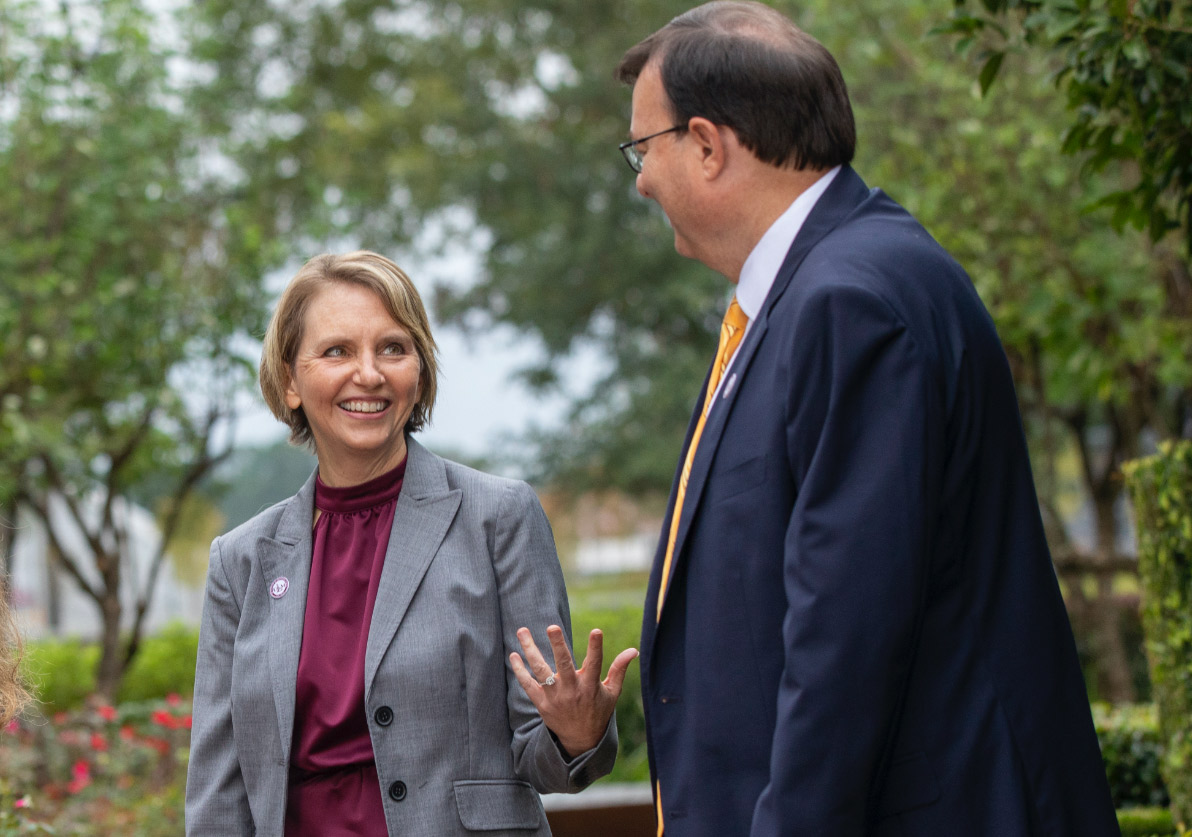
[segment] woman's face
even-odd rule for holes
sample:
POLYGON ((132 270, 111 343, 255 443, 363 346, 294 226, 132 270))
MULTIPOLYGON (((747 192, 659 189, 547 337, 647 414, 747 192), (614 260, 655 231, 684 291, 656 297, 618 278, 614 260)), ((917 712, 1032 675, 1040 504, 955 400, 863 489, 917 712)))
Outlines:
POLYGON ((411 335, 391 317, 381 300, 371 290, 351 283, 328 283, 311 298, 305 315, 304 334, 295 359, 285 401, 291 409, 302 408, 310 425, 319 462, 320 478, 329 485, 351 485, 364 482, 396 466, 406 454, 403 429, 417 401, 421 365, 411 335))

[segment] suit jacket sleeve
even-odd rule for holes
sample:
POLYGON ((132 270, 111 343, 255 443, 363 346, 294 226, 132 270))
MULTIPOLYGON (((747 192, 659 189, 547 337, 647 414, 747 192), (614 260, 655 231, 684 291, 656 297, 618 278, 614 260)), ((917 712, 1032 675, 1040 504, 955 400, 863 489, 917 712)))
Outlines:
POLYGON ((753 835, 830 834, 839 837, 867 834, 892 730, 901 706, 928 581, 930 541, 943 435, 941 398, 920 347, 889 305, 875 294, 859 287, 838 285, 819 290, 803 305, 789 345, 790 383, 787 406, 788 463, 798 488, 784 543, 784 582, 788 605, 783 625, 784 666, 779 691, 769 782, 755 808, 753 835))
POLYGON ((231 685, 233 652, 241 607, 226 576, 218 537, 212 545, 199 642, 186 798, 186 834, 190 837, 230 837, 255 833, 247 793, 237 760, 233 737, 231 709, 231 685))
MULTIPOLYGON (((549 646, 545 631, 549 624, 560 624, 571 646, 570 618, 565 587, 549 524, 533 490, 525 483, 512 483, 504 492, 495 536, 493 558, 500 599, 503 637, 507 654, 521 649, 515 633, 521 625, 530 629, 539 648, 550 658, 549 646)), ((506 679, 509 720, 513 735, 512 747, 517 774, 541 792, 576 792, 612 770, 618 745, 615 717, 611 718, 602 740, 595 748, 568 761, 514 675, 511 667, 506 663, 506 679)))

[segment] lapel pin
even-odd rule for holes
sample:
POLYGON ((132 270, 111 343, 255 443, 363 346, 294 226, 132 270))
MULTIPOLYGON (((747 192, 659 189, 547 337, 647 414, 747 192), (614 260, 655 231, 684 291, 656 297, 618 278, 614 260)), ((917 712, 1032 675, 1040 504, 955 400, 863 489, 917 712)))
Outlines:
POLYGON ((278 599, 285 595, 289 587, 289 580, 285 577, 279 577, 270 584, 269 593, 273 598, 278 599))
POLYGON ((733 373, 728 380, 725 385, 722 398, 728 398, 734 388, 737 378, 737 374, 733 373))

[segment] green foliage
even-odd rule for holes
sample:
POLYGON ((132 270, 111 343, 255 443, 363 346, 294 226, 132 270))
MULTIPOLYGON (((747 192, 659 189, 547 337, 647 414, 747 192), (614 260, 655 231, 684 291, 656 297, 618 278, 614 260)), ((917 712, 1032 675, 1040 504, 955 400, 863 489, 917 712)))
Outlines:
POLYGON ((30 687, 42 710, 47 713, 62 711, 80 706, 95 690, 95 669, 99 656, 98 645, 75 639, 45 639, 27 643, 23 664, 30 687))
MULTIPOLYGON (((578 0, 500 0, 464 7, 451 0, 428 0, 421 23, 395 16, 383 0, 297 7, 218 0, 198 6, 195 25, 221 96, 233 96, 266 130, 243 170, 259 173, 262 189, 293 206, 313 225, 339 223, 372 247, 429 251, 463 245, 481 251, 484 269, 474 284, 439 275, 438 314, 465 328, 504 326, 541 343, 546 359, 525 373, 533 384, 572 396, 574 410, 561 433, 533 432, 541 471, 573 489, 613 487, 635 493, 666 492, 697 390, 713 351, 727 286, 721 278, 673 253, 673 236, 657 208, 635 192, 633 176, 614 148, 627 132, 630 94, 609 78, 623 50, 691 5, 689 0, 624 0, 595 4, 578 0), (607 365, 592 393, 577 394, 569 386, 565 362, 577 350, 596 350, 607 365), (296 161, 328 161, 319 180, 308 166, 281 164, 296 161), (330 213, 321 198, 328 185, 339 201, 330 213), (277 88, 261 96, 266 67, 277 88)), ((1079 212, 1114 183, 1081 180, 1077 161, 1058 153, 1068 118, 1047 82, 1047 68, 1036 61, 998 102, 982 100, 946 42, 925 36, 939 12, 930 2, 837 4, 776 2, 829 47, 841 62, 858 113, 858 170, 912 209, 973 274, 1015 356, 1015 371, 1032 403, 1098 420, 1111 409, 1138 402, 1169 434, 1171 388, 1187 387, 1189 328, 1170 320, 1145 242, 1111 235, 1106 215, 1079 212)))
MULTIPOLYGON (((622 694, 616 708, 620 747, 616 766, 607 781, 619 782, 649 780, 646 745, 644 712, 642 704, 640 670, 635 660, 627 672, 622 694)), ((612 658, 626 648, 638 648, 641 634, 642 609, 640 604, 618 607, 603 606, 585 607, 573 597, 572 614, 573 638, 577 654, 582 654, 590 631, 596 627, 602 630, 604 638, 605 671, 612 658)))
POLYGON ((1059 64, 1055 79, 1066 94, 1072 117, 1063 145, 1067 151, 1088 153, 1091 166, 1124 165, 1138 172, 1134 183, 1103 198, 1119 224, 1129 223, 1147 230, 1155 241, 1180 228, 1188 255, 1192 257, 1192 102, 1186 90, 1192 75, 1192 7, 1184 0, 1138 0, 1134 2, 1075 3, 1070 0, 958 0, 951 20, 940 29, 956 35, 961 49, 973 52, 981 63, 980 82, 988 90, 1006 54, 1033 47, 1055 56, 1059 64))
POLYGON ((1169 799, 1160 770, 1161 752, 1157 715, 1153 704, 1111 706, 1106 704, 1093 704, 1093 714, 1103 760, 1114 803, 1117 808, 1157 806, 1167 807, 1169 799))
MULTIPOLYGON (((95 691, 95 664, 99 657, 99 646, 76 639, 46 639, 27 643, 23 666, 39 708, 46 714, 79 709, 95 691)), ((120 699, 130 701, 162 700, 171 695, 188 695, 192 693, 197 655, 197 630, 180 625, 174 625, 151 637, 146 638, 121 687, 120 699)))
POLYGON ((1163 837, 1177 833, 1172 821, 1171 811, 1166 808, 1156 807, 1136 807, 1117 810, 1118 824, 1122 833, 1122 837, 1163 837))
POLYGON ((70 3, 0 2, 0 357, 0 504, 16 499, 46 521, 53 502, 83 534, 84 548, 59 551, 59 564, 102 613, 105 638, 96 687, 111 695, 119 682, 128 646, 120 643, 122 593, 132 588, 143 614, 151 589, 136 589, 125 572, 129 534, 120 499, 150 480, 156 485, 152 506, 161 512, 163 538, 168 541, 196 482, 225 452, 219 431, 253 378, 241 344, 246 335, 261 333, 266 296, 262 276, 285 255, 280 206, 251 203, 242 189, 245 178, 223 151, 252 137, 207 130, 218 125, 200 119, 190 97, 201 73, 160 5, 131 0, 78 0, 70 3))
POLYGON ((129 669, 122 683, 118 698, 122 701, 141 702, 163 699, 170 695, 189 695, 193 693, 197 656, 198 630, 181 624, 175 624, 164 629, 156 635, 147 639, 129 669))
POLYGON ((1172 799, 1172 811, 1177 823, 1192 824, 1192 442, 1164 442, 1156 455, 1133 462, 1123 469, 1134 505, 1138 524, 1140 574, 1143 586, 1143 616, 1154 695, 1158 706, 1160 730, 1165 754, 1161 768, 1172 799))

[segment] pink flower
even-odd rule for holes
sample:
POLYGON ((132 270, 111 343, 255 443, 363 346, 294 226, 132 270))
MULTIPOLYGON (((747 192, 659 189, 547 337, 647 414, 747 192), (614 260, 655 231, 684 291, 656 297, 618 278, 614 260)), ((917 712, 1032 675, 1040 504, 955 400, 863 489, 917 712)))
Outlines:
POLYGON ((20 798, 16 799, 14 803, 14 807, 19 809, 26 808, 31 806, 31 799, 27 795, 20 798))
POLYGON ((5 731, 9 733, 16 733, 19 729, 19 725, 18 721, 14 718, 5 726, 5 731))
POLYGON ((168 705, 176 707, 182 703, 182 699, 180 695, 176 693, 169 693, 165 699, 168 705))
POLYGON ((122 740, 129 741, 135 738, 136 733, 132 726, 127 724, 121 727, 119 734, 122 740))
POLYGON ((104 721, 111 722, 116 720, 118 713, 114 706, 107 705, 102 705, 97 708, 97 712, 104 721))
POLYGON ((108 744, 106 739, 101 733, 92 733, 90 741, 91 748, 96 751, 101 752, 108 750, 108 744))
POLYGON ((86 760, 80 759, 75 762, 72 768, 72 780, 67 784, 67 791, 75 795, 88 786, 91 782, 90 765, 86 760))
POLYGON ((177 726, 175 717, 165 710, 156 710, 150 716, 152 722, 168 729, 173 729, 177 726))

